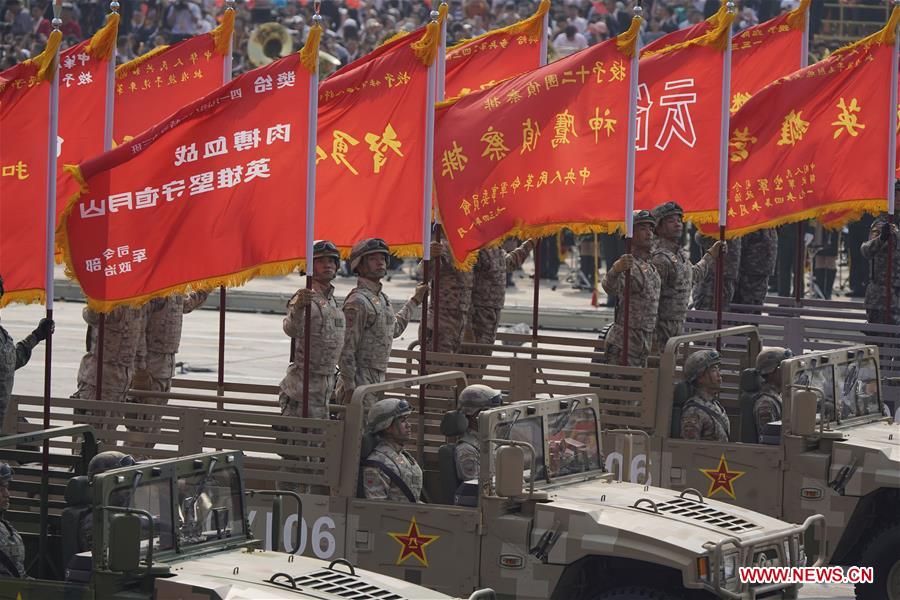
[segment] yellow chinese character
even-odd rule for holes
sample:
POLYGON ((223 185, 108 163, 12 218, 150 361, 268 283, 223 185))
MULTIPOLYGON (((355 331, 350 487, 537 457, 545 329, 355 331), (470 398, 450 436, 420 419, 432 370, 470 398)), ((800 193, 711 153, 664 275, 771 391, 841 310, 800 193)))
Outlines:
POLYGON ((576 182, 576 178, 575 173, 573 168, 570 168, 567 173, 565 177, 565 185, 573 184, 576 182))
POLYGON ((608 138, 615 132, 614 128, 618 120, 609 118, 610 113, 610 109, 605 109, 603 116, 600 116, 599 111, 599 107, 595 107, 595 116, 589 120, 589 125, 595 134, 595 143, 599 142, 599 134, 602 130, 606 132, 608 138))
POLYGON ((480 140, 486 144, 486 146, 481 156, 486 157, 493 161, 498 161, 505 157, 509 152, 509 148, 505 146, 504 136, 501 132, 494 130, 492 126, 489 126, 488 130, 481 136, 480 140))
POLYGON ((390 88, 394 86, 394 76, 389 73, 387 74, 386 74, 384 78, 390 88))
POLYGON ((442 176, 449 175, 452 180, 454 177, 454 172, 459 172, 463 171, 469 159, 462 153, 462 148, 458 146, 457 142, 454 140, 450 150, 445 150, 442 155, 442 176))
POLYGON ((495 97, 489 97, 484 100, 483 105, 486 110, 492 110, 500 107, 500 101, 495 97))
POLYGON ((571 132, 573 136, 577 137, 574 124, 575 122, 574 115, 570 114, 567 109, 562 113, 558 113, 555 118, 554 133, 554 137, 551 141, 551 145, 554 149, 561 144, 569 144, 568 133, 571 132))
POLYGON ((624 81, 627 74, 626 68, 624 62, 618 58, 613 64, 610 70, 610 81, 624 81))
POLYGON ((579 171, 579 175, 581 176, 582 180, 582 185, 585 185, 586 183, 587 178, 589 177, 591 173, 589 169, 585 166, 579 171))
POLYGON ((802 139, 809 127, 809 122, 805 121, 801 118, 802 111, 796 111, 792 110, 784 119, 781 128, 781 137, 776 145, 789 145, 793 146, 802 139))
POLYGON ((506 95, 506 99, 508 103, 517 103, 522 99, 520 93, 516 90, 512 90, 506 95))
POLYGON ((741 130, 735 130, 729 142, 729 146, 733 148, 730 158, 731 162, 739 162, 748 158, 749 154, 748 147, 758 141, 756 137, 750 135, 748 126, 741 130))
POLYGON ((858 104, 856 98, 852 98, 849 105, 845 104, 845 100, 842 96, 836 106, 841 110, 836 121, 830 124, 837 127, 832 138, 836 139, 846 130, 850 136, 855 137, 859 135, 858 129, 864 129, 865 125, 858 122, 859 116, 857 113, 861 111, 861 107, 858 104))
POLYGON ((549 89, 552 87, 558 87, 559 84, 558 79, 556 74, 547 74, 544 79, 545 88, 549 89))
POLYGON ((346 155, 351 146, 356 146, 360 142, 350 135, 340 130, 333 131, 333 140, 331 157, 337 165, 343 164, 353 175, 358 175, 357 171, 347 160, 346 155))
POLYGON ((28 166, 20 160, 16 164, 6 165, 2 165, 2 177, 15 177, 19 180, 26 180, 30 175, 28 172, 28 166))
POLYGON ((730 109, 730 113, 733 114, 737 112, 751 97, 751 95, 743 92, 736 92, 733 96, 731 105, 730 109))
POLYGON ((526 91, 527 89, 527 97, 531 97, 537 95, 541 90, 540 82, 532 81, 527 85, 526 91))
POLYGON ((523 137, 522 148, 520 151, 520 155, 525 153, 527 151, 533 151, 540 135, 540 130, 536 121, 532 121, 532 118, 527 118, 525 122, 523 122, 523 129, 522 133, 523 137))
POLYGON ((602 76, 606 74, 606 70, 605 70, 603 62, 599 61, 596 61, 593 67, 592 71, 596 76, 596 83, 600 84, 604 82, 602 76))
POLYGON ((465 216, 469 215, 471 211, 471 205, 466 198, 463 198, 463 199, 460 205, 460 209, 463 211, 465 216))
POLYGON ((316 146, 316 163, 318 166, 318 163, 322 160, 326 159, 328 155, 327 154, 320 146, 316 146))
POLYGON ((369 148, 373 153, 373 165, 375 173, 379 173, 382 167, 386 162, 385 152, 390 149, 397 155, 402 157, 403 155, 400 149, 401 145, 401 141, 397 138, 397 134, 389 122, 385 128, 384 133, 380 136, 373 133, 367 133, 365 139, 369 144, 369 148))
POLYGON ((410 76, 407 71, 402 71, 397 74, 397 81, 398 81, 397 85, 404 84, 408 84, 411 80, 410 76))

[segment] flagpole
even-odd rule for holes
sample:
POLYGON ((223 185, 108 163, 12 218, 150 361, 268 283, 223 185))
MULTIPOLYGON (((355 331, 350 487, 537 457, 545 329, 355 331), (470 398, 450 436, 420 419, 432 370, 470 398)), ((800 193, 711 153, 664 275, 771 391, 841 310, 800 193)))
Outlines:
MULTIPOLYGON (((220 288, 219 312, 218 352, 217 387, 217 396, 224 396, 224 371, 225 349, 225 331, 226 317, 227 295, 226 288, 223 284, 220 288)), ((223 62, 223 85, 228 84, 232 78, 232 60, 234 32, 232 31, 229 41, 228 51, 223 62)), ((234 11, 234 0, 225 0, 226 11, 234 11)))
MULTIPOLYGON (((532 343, 533 347, 537 347, 539 326, 539 309, 540 287, 541 263, 541 250, 542 238, 537 238, 534 247, 533 255, 534 265, 532 325, 532 343)), ((539 68, 548 64, 548 38, 547 34, 549 21, 549 10, 543 15, 540 42, 539 68)))
MULTIPOLYGON (((59 82, 59 47, 57 46, 53 60, 53 78, 51 82, 49 109, 48 155, 46 213, 45 277, 46 319, 52 322, 53 317, 55 248, 56 201, 58 112, 59 82)), ((42 462, 39 555, 39 578, 45 578, 47 561, 48 518, 49 472, 49 440, 45 439, 42 446, 42 462)), ((51 329, 47 334, 45 342, 44 394, 43 413, 43 429, 50 429, 50 416, 52 358, 52 346, 53 334, 51 329)), ((53 4, 52 28, 54 32, 59 32, 62 22, 60 18, 61 8, 60 0, 53 4)))
MULTIPOLYGON (((637 128, 636 124, 637 102, 639 82, 639 64, 641 40, 638 32, 635 43, 634 54, 631 60, 631 72, 628 115, 626 171, 625 221, 625 253, 630 255, 633 232, 633 224, 637 128)), ((629 343, 630 293, 631 285, 630 268, 624 272, 625 280, 623 298, 623 309, 624 329, 622 353, 622 365, 628 365, 629 343)), ((642 19, 642 8, 639 2, 634 9, 634 18, 642 19)))
MULTIPOLYGON (((441 23, 440 44, 437 56, 436 93, 436 99, 439 103, 445 99, 446 47, 446 37, 447 21, 449 17, 449 9, 445 18, 441 23)), ((431 274, 432 280, 433 300, 433 317, 431 325, 432 345, 432 351, 437 352, 439 347, 440 291, 441 271, 439 263, 431 274)), ((420 347, 426 346, 428 325, 427 318, 427 304, 423 304, 422 321, 420 347)), ((430 260, 423 265, 423 281, 428 284, 430 272, 430 260)), ((441 242, 442 227, 435 227, 434 241, 441 242)), ((436 225, 440 225, 440 219, 437 213, 434 220, 436 225)), ((425 364, 425 358, 424 354, 420 358, 421 363, 425 364)), ((441 2, 441 6, 445 6, 447 2, 441 2)), ((425 301, 429 300, 426 296, 425 301)))
MULTIPOLYGON (((306 288, 311 290, 313 286, 315 229, 316 171, 317 125, 318 103, 319 63, 317 58, 315 62, 315 68, 310 76, 310 83, 308 107, 307 166, 306 206, 306 247, 305 251, 306 267, 306 288)), ((302 415, 305 419, 309 417, 309 374, 311 343, 311 302, 306 305, 305 311, 303 373, 302 415)), ((320 0, 314 2, 313 28, 321 27, 322 18, 320 14, 320 0)), ((311 29, 309 35, 313 35, 311 29)))
MULTIPOLYGON (((723 72, 721 106, 720 154, 719 167, 719 240, 724 242, 727 222, 728 164, 729 157, 728 152, 730 116, 731 73, 732 37, 730 30, 726 36, 726 48, 723 57, 723 72)), ((721 330, 723 318, 723 282, 724 262, 727 255, 727 248, 722 248, 717 256, 715 289, 716 293, 716 328, 721 330)), ((729 0, 726 6, 729 13, 734 13, 734 3, 729 0)), ((717 337, 717 350, 722 343, 717 337)))
MULTIPOLYGON (((893 227, 896 195, 895 191, 896 177, 896 134, 898 122, 897 108, 898 100, 898 68, 900 61, 900 31, 895 31, 895 37, 892 58, 891 74, 888 136, 889 140, 887 189, 886 194, 888 209, 887 217, 890 231, 887 244, 886 271, 885 290, 886 288, 885 323, 894 324, 892 316, 892 279, 894 243, 893 227)), ((900 0, 893 0, 892 4, 895 11, 900 5, 900 0)))
MULTIPOLYGON (((805 262, 804 225, 803 221, 798 221, 795 226, 797 239, 796 246, 795 268, 794 281, 794 292, 795 302, 799 307, 802 303, 803 297, 803 275, 805 262)), ((809 59, 808 47, 809 43, 810 8, 807 8, 802 37, 801 58, 801 68, 807 67, 809 59)))

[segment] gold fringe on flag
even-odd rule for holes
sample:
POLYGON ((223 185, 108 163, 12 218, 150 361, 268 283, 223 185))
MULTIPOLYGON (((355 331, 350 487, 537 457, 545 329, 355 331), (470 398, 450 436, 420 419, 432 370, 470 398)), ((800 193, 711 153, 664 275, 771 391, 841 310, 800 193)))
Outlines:
POLYGON ((45 304, 46 296, 44 289, 29 289, 27 290, 21 290, 5 292, 0 301, 0 308, 4 308, 8 305, 15 303, 24 304, 45 304))
POLYGON ((873 44, 890 45, 894 43, 897 25, 900 24, 900 7, 895 6, 892 11, 888 21, 884 28, 866 37, 834 51, 830 56, 839 55, 846 52, 861 46, 865 47, 873 44))
POLYGON ((809 16, 809 8, 811 4, 811 0, 801 0, 800 5, 788 14, 787 23, 791 28, 796 30, 803 29, 809 16))
POLYGON ((108 60, 112 59, 114 50, 116 46, 118 28, 120 21, 120 15, 117 13, 112 13, 108 15, 106 24, 92 36, 86 48, 88 54, 94 58, 101 60, 108 60))
POLYGON ((53 77, 55 73, 55 66, 57 54, 61 42, 62 36, 61 31, 53 31, 49 37, 44 51, 39 54, 32 59, 24 61, 25 64, 31 65, 37 67, 38 71, 36 75, 39 79, 50 81, 53 77))
POLYGON ((657 55, 671 52, 694 46, 712 46, 720 50, 724 51, 731 33, 731 27, 735 18, 735 14, 720 10, 718 14, 718 23, 704 35, 664 47, 659 50, 643 53, 641 57, 646 58, 657 55))
POLYGON ((617 36, 616 41, 617 49, 628 58, 634 57, 637 39, 640 34, 640 28, 643 20, 637 16, 633 16, 629 29, 617 36))
POLYGON ((540 37, 543 24, 544 15, 548 14, 551 3, 550 0, 541 0, 537 10, 530 16, 522 20, 502 28, 492 30, 478 36, 461 41, 448 48, 447 51, 449 53, 456 49, 481 39, 499 34, 522 34, 532 39, 540 37))
POLYGON ((726 239, 733 239, 761 229, 771 228, 786 224, 813 219, 818 219, 824 215, 842 213, 846 210, 846 215, 826 222, 829 228, 834 228, 842 226, 848 222, 856 220, 865 212, 876 214, 887 211, 887 201, 883 199, 872 199, 840 201, 807 209, 803 211, 793 213, 760 223, 756 223, 739 229, 726 229, 725 235, 726 239))
POLYGON ((410 45, 415 55, 426 67, 430 67, 436 59, 438 51, 440 47, 440 35, 441 25, 438 21, 434 21, 427 24, 425 33, 420 39, 410 45))
POLYGON ((116 67, 116 76, 118 77, 120 74, 136 68, 148 60, 165 51, 171 46, 167 45, 162 45, 156 47, 148 52, 116 67))
POLYGON ((212 36, 215 43, 215 52, 223 56, 228 54, 233 34, 235 18, 235 10, 226 10, 222 18, 222 23, 208 34, 212 36))
POLYGON ((318 63, 318 53, 322 31, 321 26, 313 26, 309 31, 308 36, 303 48, 300 51, 301 62, 306 69, 311 73, 315 73, 318 63))

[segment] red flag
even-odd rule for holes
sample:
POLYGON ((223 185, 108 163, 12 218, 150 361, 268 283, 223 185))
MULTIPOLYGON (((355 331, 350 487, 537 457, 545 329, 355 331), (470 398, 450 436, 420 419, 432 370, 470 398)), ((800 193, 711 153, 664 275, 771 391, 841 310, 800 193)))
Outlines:
POLYGON ((387 43, 368 55, 338 71, 320 85, 317 140, 316 213, 318 235, 333 241, 346 255, 357 240, 375 235, 384 239, 398 257, 421 254, 425 142, 426 94, 429 67, 435 60, 439 46, 439 23, 435 22, 421 29, 387 43))
POLYGON ((894 8, 886 28, 832 54, 826 59, 774 82, 752 97, 735 115, 731 123, 730 147, 728 237, 740 236, 755 230, 822 216, 830 222, 835 213, 885 210, 888 175, 889 128, 890 102, 891 62, 896 27, 900 19, 900 9, 894 8))
POLYGON ((45 50, 34 58, 18 64, 0 74, 0 273, 3 277, 5 292, 0 301, 0 308, 12 302, 32 303, 45 301, 46 204, 48 195, 50 115, 50 92, 55 69, 55 59, 62 35, 58 30, 50 34, 45 50))
POLYGON ((566 227, 578 232, 607 230, 610 222, 623 222, 626 185, 627 128, 631 73, 630 57, 634 54, 640 19, 634 19, 631 28, 623 35, 497 85, 439 105, 436 120, 434 177, 441 216, 457 266, 472 267, 479 249, 514 235, 525 237, 546 235, 566 227))
MULTIPOLYGON (((188 104, 206 95, 223 84, 225 57, 228 53, 234 25, 234 11, 226 10, 220 26, 208 33, 195 36, 170 46, 160 46, 146 54, 116 68, 114 140, 118 143, 136 136, 188 104)), ((278 83, 262 81, 258 86, 271 88, 278 83)))
POLYGON ((677 200, 684 208, 686 217, 698 222, 712 222, 718 218, 718 169, 722 120, 722 96, 724 52, 734 15, 723 10, 716 27, 702 36, 666 48, 656 53, 641 54, 637 116, 637 149, 635 189, 635 207, 649 209, 668 199, 677 200))
POLYGON ((550 6, 550 0, 542 0, 534 15, 509 26, 491 31, 471 39, 460 42, 448 49, 446 54, 445 97, 451 98, 476 90, 492 86, 509 78, 540 67, 540 63, 543 23, 550 6))
POLYGON ((93 309, 106 312, 120 304, 138 305, 152 298, 186 290, 238 284, 258 275, 284 274, 303 263, 305 204, 294 192, 305 189, 311 70, 315 68, 320 28, 313 29, 304 50, 245 74, 183 109, 126 144, 82 164, 75 172, 83 183, 81 194, 68 204, 57 232, 69 271, 78 280, 93 309), (255 83, 261 78, 285 83, 263 90, 255 83))
POLYGON ((649 54, 657 52, 667 47, 697 38, 713 30, 720 21, 724 13, 727 9, 724 1, 718 11, 707 19, 689 27, 669 33, 655 40, 640 49, 642 58, 645 53, 649 54))

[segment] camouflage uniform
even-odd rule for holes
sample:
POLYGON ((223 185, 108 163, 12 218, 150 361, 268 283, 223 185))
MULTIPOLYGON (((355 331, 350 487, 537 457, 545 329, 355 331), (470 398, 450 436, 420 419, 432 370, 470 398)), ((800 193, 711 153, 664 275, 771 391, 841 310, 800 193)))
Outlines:
MULTIPOLYGON (((383 464, 397 474, 408 487, 417 501, 421 494, 423 483, 423 477, 422 470, 413 457, 398 444, 383 439, 367 459, 383 464)), ((363 470, 363 482, 366 499, 406 502, 410 500, 378 467, 366 466, 363 470)))
POLYGON ((706 440, 724 442, 729 441, 730 423, 724 408, 715 396, 707 393, 702 390, 697 389, 694 395, 685 402, 681 420, 681 439, 706 440))
MULTIPOLYGON (((440 270, 438 295, 440 296, 438 321, 439 331, 437 352, 458 353, 462 342, 466 317, 469 312, 472 298, 474 276, 472 272, 460 271, 455 268, 446 237, 441 239, 442 252, 435 262, 440 270)), ((428 329, 425 338, 431 349, 435 304, 433 298, 428 308, 428 329)))
MULTIPOLYGON (((762 305, 768 292, 768 281, 770 276, 774 274, 777 260, 778 237, 774 228, 769 228, 756 231, 741 237, 741 252, 739 274, 737 285, 732 301, 737 304, 762 305)), ((731 242, 729 242, 729 252, 731 249, 731 242)))
MULTIPOLYGON (((886 215, 879 215, 872 224, 870 231, 870 239, 861 245, 861 251, 864 258, 870 261, 871 266, 869 282, 866 287, 865 300, 868 323, 886 323, 885 307, 886 291, 885 282, 887 270, 887 241, 881 241, 879 235, 886 221, 886 215)), ((892 240, 893 253, 891 274, 893 291, 891 295, 891 324, 900 324, 900 234, 892 230, 893 242, 892 240)))
POLYGON ((25 550, 23 540, 18 531, 5 519, 0 516, 0 552, 3 552, 8 558, 19 573, 12 573, 0 560, 0 576, 16 577, 23 578, 27 577, 24 563, 25 557, 25 550))
MULTIPOLYGON (((500 247, 479 250, 478 258, 474 268, 474 280, 471 307, 468 313, 468 323, 472 330, 474 341, 479 344, 494 344, 499 323, 500 313, 505 303, 507 273, 513 272, 519 269, 529 253, 525 244, 508 253, 500 247)), ((477 350, 473 353, 490 355, 490 350, 477 350)))
MULTIPOLYGON (((627 364, 631 366, 644 366, 651 349, 656 324, 661 287, 660 275, 649 260, 634 255, 633 264, 630 270, 631 276, 629 318, 629 353, 627 364)), ((606 338, 606 356, 608 364, 622 364, 622 354, 624 338, 624 304, 619 304, 615 310, 615 321, 606 338)), ((614 274, 609 270, 602 280, 602 288, 610 295, 623 296, 625 287, 625 272, 614 274)))
POLYGON ((4 328, 0 325, 0 429, 2 429, 3 423, 13 387, 15 371, 25 365, 29 361, 33 349, 39 342, 34 333, 30 334, 18 343, 14 343, 12 338, 4 328))
POLYGON ((660 276, 661 284, 658 313, 655 334, 656 348, 663 349, 669 338, 682 334, 693 282, 702 281, 715 259, 706 253, 696 265, 691 265, 688 254, 680 244, 663 238, 658 238, 651 260, 660 276))
POLYGON ((768 383, 764 383, 760 389, 753 397, 753 413, 757 432, 760 437, 766 424, 776 421, 780 421, 782 417, 782 399, 781 395, 774 386, 768 383))
MULTIPOLYGON (((344 342, 339 361, 340 372, 339 391, 343 394, 360 386, 384 381, 393 339, 400 336, 407 326, 415 301, 411 299, 395 314, 389 298, 382 290, 381 284, 359 276, 356 287, 348 295, 343 305, 346 326, 344 342)), ((363 400, 365 415, 377 399, 374 395, 367 395, 363 400)))
POLYGON ((476 433, 470 430, 460 437, 454 450, 454 454, 458 479, 465 481, 478 478, 480 469, 480 463, 479 440, 476 433))
MULTIPOLYGON (((103 358, 103 388, 100 400, 110 402, 123 402, 132 380, 135 359, 144 326, 144 308, 137 309, 124 306, 119 306, 106 315, 105 322, 103 358)), ((92 400, 97 399, 96 383, 97 379, 96 351, 98 347, 99 314, 88 308, 83 308, 83 318, 89 324, 90 342, 89 348, 81 361, 77 378, 78 387, 72 398, 92 400)), ((109 414, 102 411, 89 411, 78 409, 76 413, 115 418, 121 416, 114 412, 109 414)), ((111 421, 109 423, 95 424, 95 430, 116 430, 116 424, 111 421)))
MULTIPOLYGON (((171 383, 175 367, 175 356, 179 349, 182 332, 183 315, 191 312, 203 304, 210 293, 206 291, 196 291, 186 295, 174 294, 164 298, 155 298, 144 306, 144 322, 141 331, 140 341, 135 354, 132 388, 136 389, 166 393, 171 390, 171 383)), ((163 397, 134 397, 128 396, 127 402, 162 406, 167 404, 167 399, 163 397)), ((148 433, 158 433, 159 427, 128 426, 128 430, 148 433)), ((140 416, 132 413, 128 418, 146 420, 159 423, 159 417, 152 415, 140 416)))
MULTIPOLYGON (((741 255, 741 239, 728 240, 723 271, 723 310, 727 309, 733 299, 739 274, 741 255)), ((705 277, 698 281, 694 282, 692 308, 699 310, 715 310, 715 282, 717 267, 715 258, 707 269, 705 277)), ((698 232, 695 239, 705 252, 709 249, 716 240, 702 235, 698 232)))

